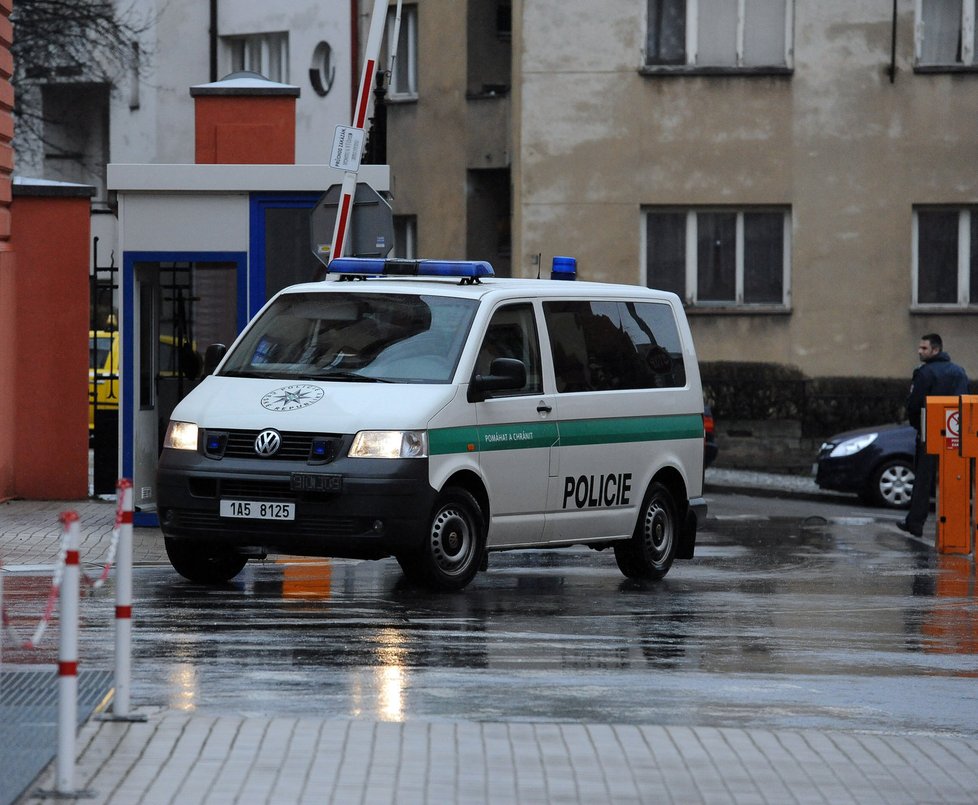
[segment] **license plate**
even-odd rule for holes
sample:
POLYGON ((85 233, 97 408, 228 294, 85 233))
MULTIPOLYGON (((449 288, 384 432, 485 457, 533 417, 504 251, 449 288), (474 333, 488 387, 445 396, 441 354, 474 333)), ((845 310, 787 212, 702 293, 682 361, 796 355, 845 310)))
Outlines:
POLYGON ((236 518, 291 521, 295 519, 295 503, 266 502, 260 501, 220 500, 220 517, 236 518))
POLYGON ((320 492, 337 493, 342 491, 343 481, 343 476, 335 474, 301 473, 291 473, 290 480, 290 487, 293 492, 320 492))

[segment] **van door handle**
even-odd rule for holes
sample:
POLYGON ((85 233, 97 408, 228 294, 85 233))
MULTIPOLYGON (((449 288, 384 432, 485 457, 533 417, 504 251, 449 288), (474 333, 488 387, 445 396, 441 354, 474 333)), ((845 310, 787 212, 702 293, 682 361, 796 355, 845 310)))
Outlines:
POLYGON ((548 414, 552 411, 552 407, 544 401, 540 401, 537 406, 538 413, 543 414, 548 414))

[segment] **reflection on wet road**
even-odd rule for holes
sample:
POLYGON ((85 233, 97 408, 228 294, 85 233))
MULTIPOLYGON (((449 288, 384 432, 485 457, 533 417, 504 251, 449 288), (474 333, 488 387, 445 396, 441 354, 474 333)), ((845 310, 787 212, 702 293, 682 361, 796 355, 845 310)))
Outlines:
MULTIPOLYGON (((884 524, 863 519, 786 518, 767 520, 736 518, 710 520, 700 536, 695 561, 677 563, 664 582, 643 584, 623 579, 611 553, 580 549, 492 554, 489 569, 461 594, 432 594, 405 584, 395 563, 289 559, 250 565, 235 582, 217 590, 191 585, 165 567, 137 567, 133 701, 195 710, 247 714, 309 714, 403 720, 413 718, 584 720, 600 722, 951 731, 978 735, 978 610, 974 564, 967 559, 940 556, 884 524)), ((94 615, 82 650, 88 664, 111 663, 111 627, 94 615)))

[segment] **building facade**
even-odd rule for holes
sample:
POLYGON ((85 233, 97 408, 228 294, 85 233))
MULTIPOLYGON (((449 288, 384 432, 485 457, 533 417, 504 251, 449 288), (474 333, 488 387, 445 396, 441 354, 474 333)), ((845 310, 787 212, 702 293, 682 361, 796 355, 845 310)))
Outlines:
POLYGON ((73 65, 40 73, 18 87, 18 92, 29 94, 32 107, 44 114, 44 138, 18 134, 16 168, 18 175, 91 184, 96 188, 95 207, 108 203, 104 169, 107 164, 188 164, 193 162, 194 105, 188 88, 217 80, 236 71, 254 71, 271 80, 301 88, 296 107, 296 161, 301 164, 326 163, 334 125, 350 123, 354 81, 358 81, 358 0, 292 0, 271 4, 253 0, 116 0, 114 4, 120 23, 137 34, 127 55, 119 61, 73 65))
MULTIPOLYGON (((648 284, 676 291, 686 302, 703 360, 758 360, 796 365, 809 375, 906 376, 914 363, 914 346, 921 332, 939 331, 955 359, 978 377, 978 117, 977 0, 824 0, 614 0, 405 0, 396 33, 391 0, 383 63, 397 52, 384 101, 398 254, 489 259, 500 273, 528 277, 546 271, 555 253, 578 257, 581 278, 648 284)), ((142 66, 106 85, 88 77, 39 79, 17 91, 39 93, 42 106, 71 123, 51 131, 58 153, 38 142, 17 143, 17 174, 92 184, 106 207, 105 163, 190 163, 193 108, 188 88, 244 68, 301 88, 296 111, 296 163, 323 163, 334 125, 348 122, 372 5, 371 0, 199 2, 187 0, 119 0, 146 23, 136 49, 142 66)))
POLYGON ((404 7, 413 17, 415 45, 400 66, 415 84, 391 99, 388 154, 395 180, 394 213, 411 222, 419 253, 471 257, 487 255, 483 168, 510 182, 510 226, 496 225, 496 249, 510 252, 513 275, 533 275, 556 254, 575 255, 582 279, 639 283, 675 290, 686 301, 701 360, 763 360, 795 365, 809 375, 906 376, 914 364, 917 339, 924 332, 939 331, 953 357, 978 377, 978 156, 976 2, 833 0, 817 3, 788 0, 630 0, 600 5, 584 0, 419 0, 404 7), (511 70, 494 75, 492 49, 511 51, 511 70))

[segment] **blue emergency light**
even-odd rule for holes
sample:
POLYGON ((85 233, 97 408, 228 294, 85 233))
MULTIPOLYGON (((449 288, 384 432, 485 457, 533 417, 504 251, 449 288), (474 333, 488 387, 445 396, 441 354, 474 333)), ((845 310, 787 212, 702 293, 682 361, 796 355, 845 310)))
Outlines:
POLYGON ((576 272, 577 262, 575 258, 566 256, 554 256, 552 264, 551 279, 556 280, 572 281, 576 279, 576 272))
POLYGON ((393 276, 398 277, 413 276, 459 278, 475 281, 494 276, 494 272, 490 264, 484 261, 409 260, 401 259, 357 258, 337 258, 328 263, 328 273, 335 274, 342 278, 393 276))

